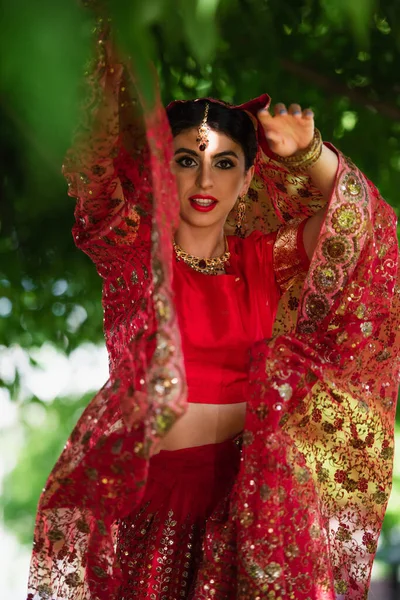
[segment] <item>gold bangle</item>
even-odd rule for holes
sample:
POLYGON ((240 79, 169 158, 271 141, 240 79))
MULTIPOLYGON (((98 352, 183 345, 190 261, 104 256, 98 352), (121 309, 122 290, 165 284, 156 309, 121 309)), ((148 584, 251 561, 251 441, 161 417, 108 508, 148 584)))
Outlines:
POLYGON ((322 152, 323 146, 322 138, 319 130, 315 128, 313 138, 310 144, 303 150, 291 156, 285 157, 275 154, 273 158, 288 168, 290 171, 303 172, 307 171, 311 166, 315 164, 320 157, 322 152))

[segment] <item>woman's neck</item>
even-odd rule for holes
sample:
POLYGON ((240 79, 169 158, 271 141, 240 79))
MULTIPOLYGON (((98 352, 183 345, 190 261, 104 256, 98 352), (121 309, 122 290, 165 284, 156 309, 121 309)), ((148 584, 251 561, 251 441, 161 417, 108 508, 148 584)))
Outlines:
POLYGON ((196 257, 205 258, 217 257, 223 254, 225 250, 224 232, 221 226, 216 226, 212 228, 206 228, 194 227, 186 223, 181 221, 175 235, 175 241, 184 251, 196 257))

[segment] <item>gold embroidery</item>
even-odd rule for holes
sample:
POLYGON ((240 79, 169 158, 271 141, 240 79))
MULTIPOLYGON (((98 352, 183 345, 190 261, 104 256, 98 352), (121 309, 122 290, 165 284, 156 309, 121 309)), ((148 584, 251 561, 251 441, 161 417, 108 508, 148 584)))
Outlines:
POLYGON ((274 270, 277 281, 282 290, 286 291, 292 284, 297 275, 304 273, 304 261, 298 251, 298 229, 304 219, 293 219, 291 222, 281 227, 278 231, 276 240, 274 246, 274 270))

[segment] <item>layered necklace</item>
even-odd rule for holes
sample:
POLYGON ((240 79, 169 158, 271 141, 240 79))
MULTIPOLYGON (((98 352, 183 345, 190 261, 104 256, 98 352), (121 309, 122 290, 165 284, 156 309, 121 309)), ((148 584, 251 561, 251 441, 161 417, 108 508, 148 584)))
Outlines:
POLYGON ((225 272, 225 264, 230 260, 230 253, 226 236, 224 236, 225 246, 225 251, 221 256, 209 258, 200 258, 190 254, 185 251, 173 240, 173 246, 177 261, 183 260, 182 261, 194 270, 209 275, 218 275, 225 272))

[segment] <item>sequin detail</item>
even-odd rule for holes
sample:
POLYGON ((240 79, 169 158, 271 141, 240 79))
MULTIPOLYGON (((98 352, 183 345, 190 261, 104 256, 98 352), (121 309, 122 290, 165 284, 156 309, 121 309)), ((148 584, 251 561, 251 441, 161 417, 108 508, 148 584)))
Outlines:
POLYGON ((124 574, 124 582, 119 591, 119 600, 130 600, 147 598, 153 600, 166 600, 188 598, 189 585, 193 578, 201 553, 202 528, 194 524, 188 515, 185 521, 178 523, 173 510, 169 510, 165 518, 161 522, 159 513, 146 514, 146 505, 131 519, 124 521, 120 528, 118 553, 120 564, 124 574))

